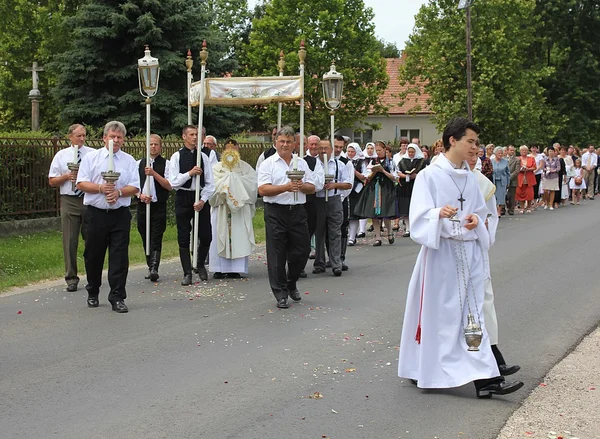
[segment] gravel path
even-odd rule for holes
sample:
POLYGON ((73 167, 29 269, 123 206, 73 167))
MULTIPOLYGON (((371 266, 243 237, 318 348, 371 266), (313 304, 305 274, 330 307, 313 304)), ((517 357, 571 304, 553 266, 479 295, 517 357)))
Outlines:
POLYGON ((593 332, 585 338, 575 350, 554 367, 518 410, 514 412, 496 439, 536 438, 553 439, 600 439, 600 327, 593 332))

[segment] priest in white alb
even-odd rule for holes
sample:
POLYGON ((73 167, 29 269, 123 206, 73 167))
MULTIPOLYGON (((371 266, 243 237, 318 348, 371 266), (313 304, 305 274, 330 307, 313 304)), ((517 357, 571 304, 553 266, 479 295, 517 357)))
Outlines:
POLYGON ((409 285, 400 348, 398 376, 410 379, 421 388, 452 388, 474 382, 477 396, 483 398, 511 393, 523 386, 521 382, 506 382, 500 373, 492 352, 482 310, 484 298, 484 273, 483 252, 489 248, 489 234, 485 225, 487 207, 475 176, 466 164, 479 132, 478 126, 464 118, 450 120, 444 131, 443 140, 446 152, 431 165, 418 174, 414 186, 410 209, 411 238, 422 246, 409 285), (475 350, 466 342, 465 329, 469 322, 480 327, 481 343, 475 350))
POLYGON ((220 163, 213 165, 213 176, 215 184, 215 191, 210 201, 212 208, 212 216, 211 220, 213 237, 210 248, 209 257, 209 270, 214 273, 214 279, 237 278, 248 272, 248 256, 255 250, 255 240, 252 220, 255 214, 255 205, 257 197, 257 173, 250 165, 240 159, 238 142, 232 139, 227 139, 220 163))

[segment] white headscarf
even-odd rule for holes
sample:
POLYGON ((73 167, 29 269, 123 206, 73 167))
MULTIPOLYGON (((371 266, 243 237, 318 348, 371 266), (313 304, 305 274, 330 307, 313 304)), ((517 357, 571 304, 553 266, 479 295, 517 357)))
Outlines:
POLYGON ((412 143, 407 146, 405 155, 401 158, 405 158, 410 159, 408 155, 408 150, 412 147, 415 151, 415 155, 413 159, 423 159, 424 155, 422 151, 418 145, 414 143, 412 143))
POLYGON ((364 153, 363 153, 365 158, 376 158, 377 156, 377 155, 374 149, 373 149, 373 153, 371 156, 367 155, 367 148, 369 145, 373 145, 373 148, 375 147, 375 143, 373 142, 367 142, 365 146, 364 153))
POLYGON ((347 148, 346 149, 346 155, 347 153, 348 148, 353 148, 356 152, 356 156, 352 159, 353 161, 360 160, 364 159, 365 157, 361 148, 358 143, 353 142, 353 143, 348 144, 347 148))

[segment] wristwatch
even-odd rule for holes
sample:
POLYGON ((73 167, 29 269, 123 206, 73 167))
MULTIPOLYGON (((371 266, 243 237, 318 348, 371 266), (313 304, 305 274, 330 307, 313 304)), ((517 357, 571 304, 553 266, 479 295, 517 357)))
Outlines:
POLYGON ((122 191, 119 189, 118 191, 119 197, 122 197, 123 195, 122 191))

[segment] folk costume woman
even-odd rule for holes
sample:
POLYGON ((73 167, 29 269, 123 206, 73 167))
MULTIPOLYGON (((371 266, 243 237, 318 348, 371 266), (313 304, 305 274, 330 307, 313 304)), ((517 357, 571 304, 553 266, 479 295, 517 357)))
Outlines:
POLYGON ((422 152, 418 145, 414 144, 410 144, 407 148, 407 155, 398 162, 398 170, 397 174, 399 178, 397 187, 398 213, 398 218, 404 218, 405 230, 403 237, 410 237, 409 209, 416 175, 425 167, 425 160, 422 152))
POLYGON ((366 230, 366 220, 356 216, 353 212, 354 207, 359 200, 361 191, 364 186, 366 170, 365 158, 361 148, 357 143, 350 143, 347 148, 346 151, 347 158, 350 159, 353 165, 355 177, 353 187, 348 197, 349 201, 349 227, 348 246, 354 246, 356 242, 357 232, 365 236, 366 230))
POLYGON ((378 141, 375 146, 375 150, 377 157, 367 161, 367 172, 365 186, 362 190, 359 198, 353 210, 354 215, 361 218, 372 218, 375 235, 375 241, 373 246, 381 246, 381 220, 384 221, 388 235, 388 240, 389 244, 393 244, 395 240, 391 226, 391 218, 395 217, 396 209, 395 184, 395 167, 392 160, 386 158, 385 142, 378 141))

